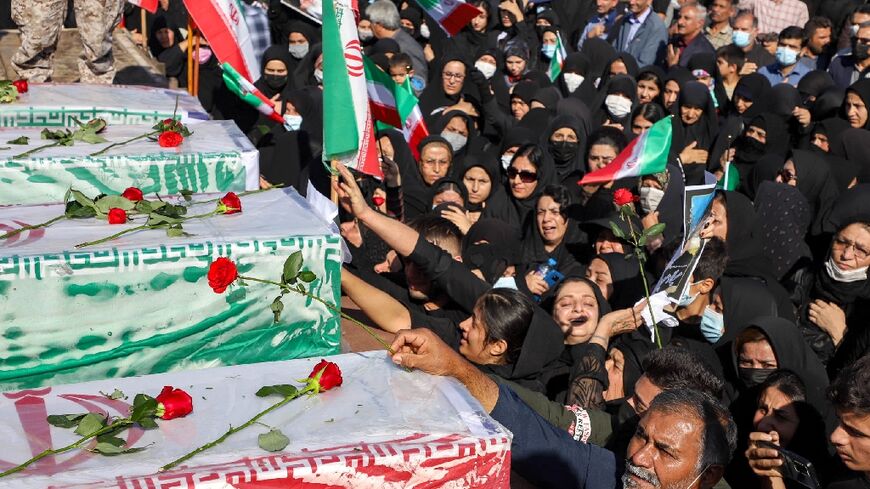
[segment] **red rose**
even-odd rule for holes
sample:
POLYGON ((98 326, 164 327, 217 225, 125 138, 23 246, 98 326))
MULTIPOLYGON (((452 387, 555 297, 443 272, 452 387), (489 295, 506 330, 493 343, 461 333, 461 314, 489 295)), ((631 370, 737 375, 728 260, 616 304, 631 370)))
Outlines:
POLYGON ((208 273, 208 280, 209 286, 213 289, 215 293, 223 293, 227 288, 231 284, 238 278, 238 271, 236 265, 230 260, 224 257, 220 257, 211 263, 208 273))
POLYGON ((632 194, 631 190, 626 189, 622 188, 621 189, 617 189, 614 193, 613 201, 617 206, 621 207, 632 203, 639 199, 632 194))
POLYGON ((316 392, 326 391, 341 385, 343 381, 341 371, 337 364, 322 359, 314 368, 309 376, 309 382, 313 382, 316 386, 316 392))
POLYGON ((231 214, 238 213, 242 211, 242 205, 240 199, 237 194, 233 192, 229 192, 223 197, 222 197, 218 203, 218 211, 223 214, 231 214))
POLYGON ((161 147, 176 147, 182 144, 184 137, 180 134, 173 131, 165 131, 161 132, 158 138, 158 142, 161 147))
POLYGON ((163 125, 172 125, 174 121, 174 119, 172 118, 167 118, 162 121, 163 125))
POLYGON ((180 417, 183 417, 192 412, 193 408, 192 397, 183 390, 164 385, 163 391, 155 398, 158 402, 158 407, 157 414, 161 419, 168 420, 180 417))
POLYGON ((385 202, 385 198, 379 195, 377 195, 372 197, 372 201, 375 206, 379 207, 385 202))
POLYGON ((144 196, 142 191, 135 187, 128 187, 121 195, 121 196, 133 202, 137 202, 143 200, 144 196))
POLYGON ((19 94, 27 93, 28 91, 28 84, 27 80, 23 79, 19 79, 21 80, 16 80, 12 82, 12 83, 16 88, 19 94))
POLYGON ((127 217, 126 213, 123 209, 117 208, 110 208, 108 215, 108 220, 109 224, 123 224, 127 222, 127 217))

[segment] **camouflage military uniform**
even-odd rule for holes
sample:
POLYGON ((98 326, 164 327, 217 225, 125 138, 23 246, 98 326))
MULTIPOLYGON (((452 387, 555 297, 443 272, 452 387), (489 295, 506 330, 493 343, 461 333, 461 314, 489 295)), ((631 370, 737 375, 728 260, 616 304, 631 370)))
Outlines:
MULTIPOLYGON (((56 50, 59 36, 67 9, 67 0, 12 0, 11 7, 13 21, 19 26, 21 37, 21 45, 11 60, 20 77, 36 82, 50 80, 52 73, 52 59, 56 50)), ((112 83, 115 74, 111 32, 119 23, 125 0, 74 0, 76 20, 83 47, 78 63, 81 83, 112 83)))

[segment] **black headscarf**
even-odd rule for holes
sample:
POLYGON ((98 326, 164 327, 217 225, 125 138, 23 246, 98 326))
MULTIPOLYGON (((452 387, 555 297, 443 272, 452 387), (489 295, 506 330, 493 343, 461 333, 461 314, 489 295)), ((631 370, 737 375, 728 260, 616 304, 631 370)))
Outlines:
MULTIPOLYGON (((419 105, 424 117, 430 116, 436 111, 444 107, 455 105, 461 99, 462 89, 456 95, 449 95, 444 92, 441 75, 444 66, 448 63, 456 61, 461 63, 466 66, 466 74, 469 68, 466 60, 459 56, 452 56, 444 59, 436 69, 432 71, 433 77, 420 95, 419 100, 419 105)), ((463 87, 468 79, 466 75, 463 87)))
POLYGON ((596 77, 589 69, 590 61, 586 54, 579 52, 568 54, 563 65, 562 71, 557 79, 556 84, 564 97, 571 97, 579 99, 592 101, 595 97, 596 89, 594 83, 596 77), (580 85, 574 92, 569 92, 564 80, 564 73, 574 73, 585 77, 580 85))
POLYGON ((516 228, 498 219, 490 218, 481 218, 470 228, 464 239, 462 252, 463 262, 473 269, 480 269, 488 283, 493 283, 501 277, 508 266, 517 264, 521 259, 521 245, 520 236, 516 228))
POLYGON ((266 97, 270 98, 283 91, 288 85, 295 64, 290 61, 292 57, 284 45, 272 45, 264 52, 261 65, 261 71, 262 75, 254 84, 266 97), (281 61, 287 69, 287 74, 284 78, 283 83, 277 83, 281 81, 277 79, 271 80, 267 80, 267 76, 265 70, 267 63, 274 60, 281 61))
POLYGON ((823 221, 822 231, 826 233, 833 233, 853 222, 863 221, 864 222, 870 222, 870 184, 859 184, 854 187, 840 194, 832 206, 830 211, 823 221))
POLYGON ((152 23, 148 41, 149 50, 156 59, 163 51, 170 48, 163 48, 157 39, 156 33, 163 28, 168 28, 174 33, 174 43, 177 44, 183 40, 182 34, 177 26, 165 16, 161 15, 156 17, 152 23))
POLYGON ((702 70, 708 74, 712 79, 713 87, 712 92, 715 97, 714 104, 720 113, 724 115, 728 112, 728 104, 729 100, 722 80, 717 67, 716 57, 714 53, 697 53, 690 58, 687 67, 693 74, 697 70, 702 70))
POLYGON ((827 89, 818 96, 812 106, 811 111, 812 119, 815 121, 823 120, 837 116, 845 98, 845 91, 835 86, 827 89))
POLYGON ((624 127, 629 124, 630 112, 623 117, 617 118, 610 114, 605 104, 608 95, 620 93, 630 99, 632 103, 632 108, 637 104, 636 83, 632 77, 627 75, 618 75, 609 79, 605 85, 600 89, 598 97, 593 106, 595 113, 593 122, 600 125, 609 120, 614 123, 622 124, 624 127))
POLYGON ((756 186, 763 180, 772 180, 781 168, 789 148, 788 141, 788 133, 785 125, 780 117, 770 113, 763 113, 751 119, 746 126, 754 126, 766 131, 767 135, 765 144, 745 135, 745 131, 734 141, 735 153, 733 163, 740 176, 741 188, 750 198, 754 198, 756 186), (766 162, 766 167, 759 169, 758 167, 762 161, 766 162), (765 171, 769 165, 771 167, 770 171, 765 171))
POLYGON ((549 126, 543 134, 540 145, 547 148, 554 161, 557 181, 562 181, 565 176, 577 170, 581 170, 584 165, 584 155, 586 154, 587 130, 583 121, 569 115, 559 115, 552 119, 549 126), (563 128, 570 128, 577 137, 578 142, 570 145, 562 143, 553 143, 550 139, 554 132, 563 128), (566 153, 566 148, 575 148, 573 155, 566 153))
MULTIPOLYGON (((521 227, 525 229, 527 225, 527 220, 533 219, 535 209, 537 201, 546 186, 552 184, 556 183, 555 177, 556 175, 554 163, 546 148, 539 147, 541 154, 541 160, 536 168, 537 174, 537 184, 532 194, 524 199, 518 199, 513 196, 510 189, 510 182, 507 182, 507 193, 510 200, 513 204, 521 227)), ((535 166, 535 162, 530 160, 531 164, 535 166)))
POLYGON ((718 288, 723 305, 723 312, 725 327, 724 333, 714 346, 718 348, 731 342, 747 327, 752 319, 761 316, 777 316, 776 300, 762 283, 754 279, 739 277, 721 277, 718 288))
MULTIPOLYGON (((677 65, 670 68, 664 82, 665 87, 669 81, 673 81, 677 83, 681 90, 685 84, 691 81, 697 81, 688 69, 679 65, 677 65)), ((673 114, 678 115, 678 103, 676 101, 670 106, 664 108, 673 114)))
POLYGON ((702 108, 703 112, 698 121, 691 125, 686 125, 682 120, 678 112, 674 118, 674 142, 672 146, 677 153, 693 142, 697 143, 697 149, 709 150, 712 145, 718 129, 718 117, 708 88, 702 83, 695 81, 689 81, 681 87, 677 107, 690 106, 702 108))
POLYGON ((818 235, 821 231, 821 221, 832 205, 839 194, 835 181, 830 171, 828 163, 821 155, 809 151, 794 150, 791 159, 795 166, 797 178, 797 187, 806 198, 812 210, 813 221, 811 232, 818 235))
MULTIPOLYGON (((809 97, 818 97, 826 90, 834 86, 834 82, 830 74, 824 71, 814 70, 808 73, 798 82, 797 87, 802 102, 807 102, 809 97)), ((814 104, 804 104, 810 109, 814 104)))
MULTIPOLYGON (((578 225, 565 212, 571 201, 564 204, 565 208, 560 210, 565 217, 567 226, 565 234, 560 243, 550 252, 546 252, 544 240, 540 232, 534 213, 525 221, 522 245, 522 267, 517 268, 517 277, 523 277, 530 271, 552 258, 557 262, 556 269, 566 276, 581 276, 584 269, 569 250, 569 244, 576 243, 579 233, 578 225)), ((548 296, 555 290, 550 290, 548 296)), ((540 200, 542 195, 535 200, 540 200)))
POLYGON ((466 209, 475 212, 481 212, 479 219, 499 220, 519 231, 519 224, 515 211, 501 182, 501 173, 498 162, 492 157, 484 154, 471 154, 457 162, 457 177, 461 180, 469 169, 477 167, 483 170, 489 176, 491 183, 491 190, 489 196, 483 203, 477 204, 466 203, 466 209))
POLYGON ((797 188, 781 183, 765 181, 757 189, 755 197, 755 205, 759 226, 761 230, 761 242, 764 255, 769 262, 775 277, 780 281, 802 260, 812 260, 811 250, 804 239, 811 223, 811 211, 806 199, 797 188))
POLYGON ((870 183, 870 134, 867 130, 850 127, 841 133, 841 137, 840 144, 831 146, 831 150, 832 154, 843 157, 862 166, 858 175, 859 183, 870 183))
POLYGON ((762 75, 757 73, 753 73, 740 78, 733 92, 731 114, 738 114, 736 103, 736 95, 752 101, 752 105, 741 115, 744 120, 748 121, 766 111, 768 106, 768 100, 766 96, 767 91, 771 88, 770 82, 762 75))
MULTIPOLYGON (((847 93, 852 92, 859 96, 862 100, 866 107, 870 107, 870 79, 863 78, 850 85, 846 91, 847 93)), ((842 117, 847 120, 845 102, 844 100, 842 111, 842 117)), ((864 124, 863 129, 870 129, 870 116, 864 124)))
MULTIPOLYGON (((829 148, 829 154, 848 159, 848 155, 844 154, 845 150, 843 143, 843 137, 846 131, 852 130, 851 127, 847 121, 836 117, 832 117, 817 122, 813 127, 811 134, 819 133, 824 135, 828 138, 829 148)), ((867 132, 860 132, 861 138, 866 138, 867 132)), ((853 130, 854 131, 863 131, 861 130, 853 130)))
MULTIPOLYGON (((585 41, 581 50, 589 59, 588 72, 588 77, 592 79, 593 85, 600 89, 601 85, 598 81, 605 69, 616 56, 617 53, 613 46, 604 39, 598 38, 592 38, 585 41)), ((587 104, 591 104, 594 100, 584 100, 587 104)))
MULTIPOLYGON (((607 253, 596 256, 606 263, 609 269, 613 283, 613 292, 608 300, 612 309, 617 310, 632 307, 645 295, 643 279, 640 273, 641 268, 634 254, 607 253)), ((647 276, 647 283, 652 283, 651 277, 647 276)))
POLYGON ((769 97, 769 111, 780 116, 783 120, 787 120, 792 117, 794 109, 800 105, 801 101, 797 88, 785 83, 782 83, 772 86, 768 93, 769 97))
POLYGON ((314 76, 315 64, 317 59, 322 53, 322 45, 318 43, 314 45, 310 45, 308 53, 299 61, 293 75, 294 87, 316 86, 319 84, 314 76))

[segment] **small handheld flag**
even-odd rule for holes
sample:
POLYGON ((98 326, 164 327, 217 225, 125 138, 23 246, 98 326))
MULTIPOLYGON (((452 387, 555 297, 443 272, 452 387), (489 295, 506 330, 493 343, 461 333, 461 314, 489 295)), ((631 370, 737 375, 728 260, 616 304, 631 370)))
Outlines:
POLYGON ((647 175, 664 171, 666 167, 672 139, 672 115, 658 121, 645 132, 636 138, 612 161, 604 167, 585 175, 577 184, 581 185, 603 183, 623 178, 647 175))

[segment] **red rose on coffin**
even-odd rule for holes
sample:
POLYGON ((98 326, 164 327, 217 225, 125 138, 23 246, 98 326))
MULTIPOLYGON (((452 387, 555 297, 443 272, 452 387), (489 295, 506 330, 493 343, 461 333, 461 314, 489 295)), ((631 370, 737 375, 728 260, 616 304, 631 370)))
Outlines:
POLYGON ((633 203, 639 199, 632 194, 630 190, 622 188, 624 189, 618 189, 614 192, 613 203, 620 207, 633 203))
POLYGON ((184 137, 180 134, 173 131, 164 131, 159 135, 158 140, 158 144, 162 147, 176 147, 182 144, 184 137))
POLYGON ((27 93, 29 88, 27 80, 23 79, 19 79, 21 80, 16 80, 11 83, 14 85, 17 90, 19 94, 27 93))
POLYGON ((117 208, 110 208, 108 215, 108 220, 109 224, 123 224, 127 222, 127 217, 126 213, 123 209, 117 208))
POLYGON ((315 392, 326 391, 341 385, 343 381, 341 371, 337 364, 322 359, 314 368, 308 378, 310 383, 315 383, 315 392))
POLYGON ((209 286, 213 289, 215 293, 223 293, 227 288, 231 284, 238 278, 238 271, 236 265, 230 260, 224 257, 220 257, 211 263, 208 273, 208 280, 209 286))
POLYGON ((168 420, 180 417, 183 417, 192 412, 193 408, 192 397, 183 390, 164 385, 163 391, 155 398, 158 402, 157 416, 164 420, 168 420))
POLYGON ((229 192, 219 200, 217 207, 218 211, 223 214, 234 214, 242 211, 242 205, 239 196, 233 192, 229 192))
POLYGON ((144 198, 143 192, 139 189, 135 187, 128 187, 121 195, 121 196, 133 202, 137 202, 143 200, 144 198))

